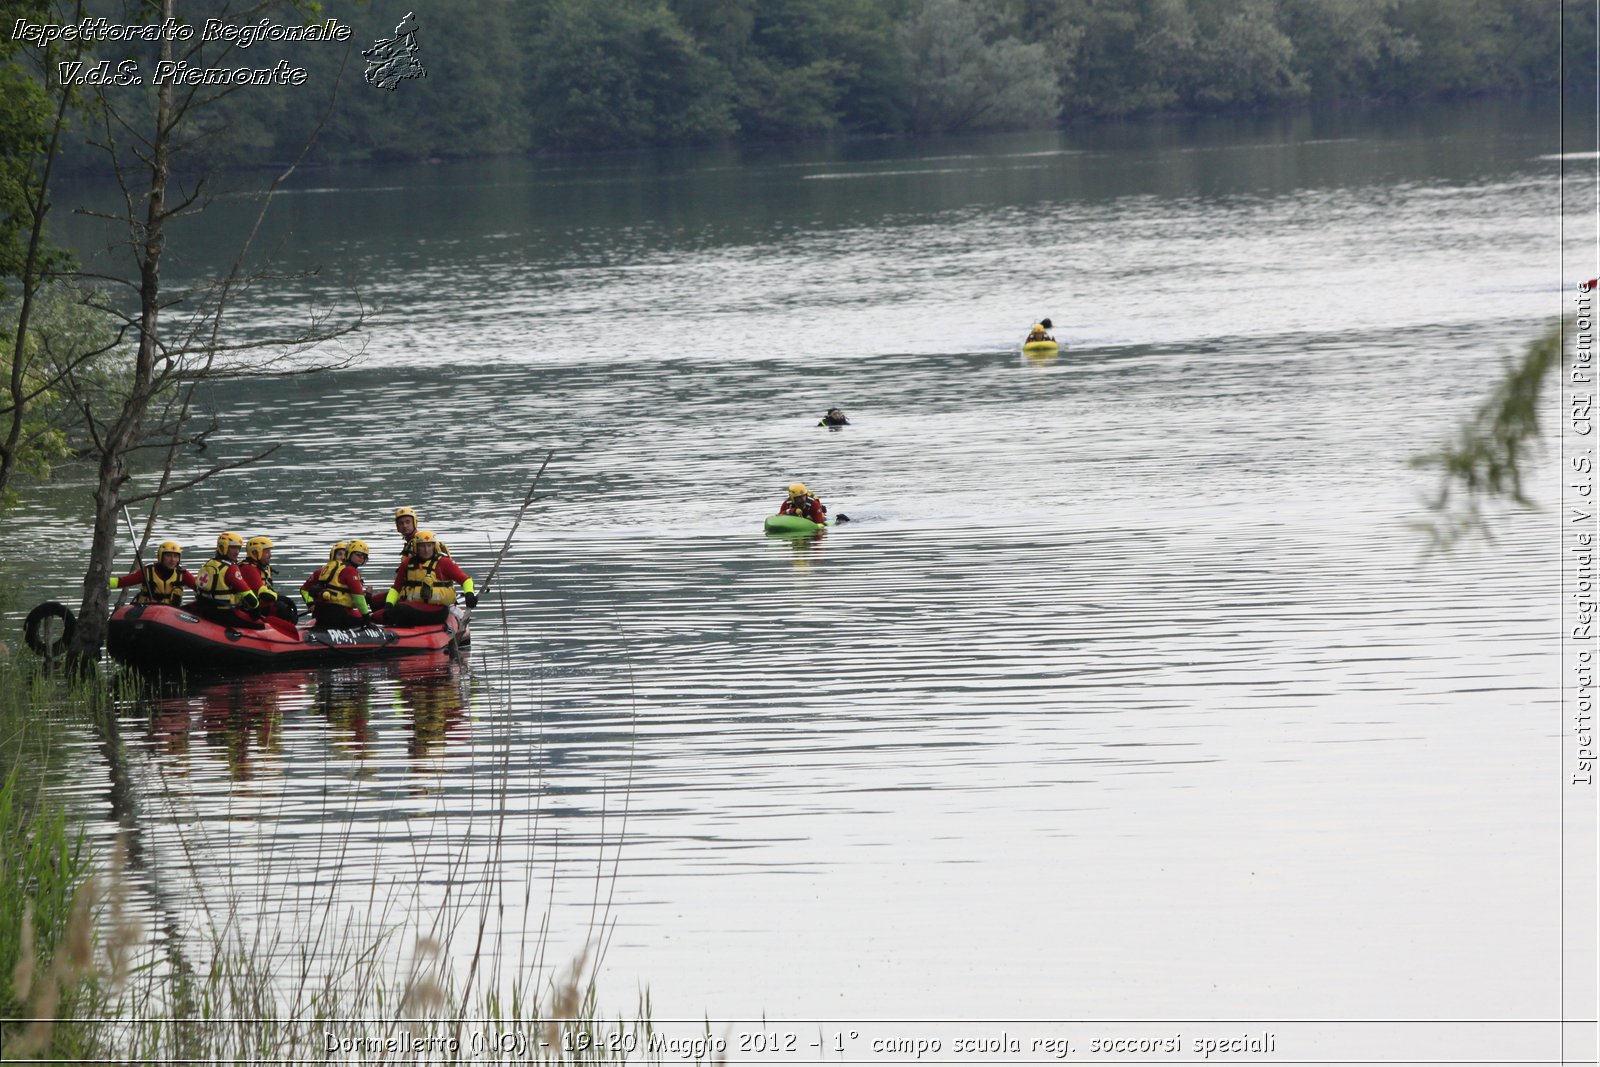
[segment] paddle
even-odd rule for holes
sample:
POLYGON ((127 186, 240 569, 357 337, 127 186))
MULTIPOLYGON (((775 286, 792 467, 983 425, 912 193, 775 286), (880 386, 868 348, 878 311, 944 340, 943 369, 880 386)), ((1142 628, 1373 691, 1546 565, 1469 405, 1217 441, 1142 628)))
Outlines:
MULTIPOLYGON (((476 595, 479 600, 488 595, 492 583, 524 515, 535 499, 536 488, 544 471, 553 457, 553 450, 550 450, 535 476, 508 535, 491 569, 476 595)), ((470 622, 472 607, 463 608, 463 628, 470 622)))
MULTIPOLYGON (((145 566, 142 559, 141 547, 133 526, 130 513, 126 505, 123 505, 123 512, 133 546, 136 564, 142 573, 145 566)), ((121 607, 127 595, 127 589, 120 589, 117 601, 117 606, 121 607)))

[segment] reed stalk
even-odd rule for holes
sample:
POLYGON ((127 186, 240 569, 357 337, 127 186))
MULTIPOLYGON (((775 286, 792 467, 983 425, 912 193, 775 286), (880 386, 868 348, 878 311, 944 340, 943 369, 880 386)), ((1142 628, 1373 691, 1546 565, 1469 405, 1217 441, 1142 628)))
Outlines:
MULTIPOLYGON (((507 792, 540 784, 512 781, 508 738, 484 797, 502 812, 487 851, 473 861, 466 840, 458 843, 447 881, 462 888, 429 914, 372 874, 362 889, 375 922, 329 911, 312 924, 299 914, 275 926, 243 891, 191 884, 183 886, 185 922, 139 923, 132 902, 154 876, 137 872, 140 812, 124 817, 122 830, 91 842, 82 817, 51 798, 47 775, 29 780, 30 752, 67 750, 92 736, 112 763, 123 753, 116 717, 140 697, 140 683, 119 676, 57 679, 11 661, 0 664, 0 864, 0 1040, 5 1059, 90 1060, 148 1063, 195 1061, 608 1064, 710 1062, 660 1045, 645 994, 631 1017, 602 1013, 595 977, 609 931, 609 900, 617 869, 597 870, 589 946, 565 967, 546 969, 548 914, 530 891, 537 878, 528 858, 520 895, 506 895, 504 841, 532 835, 538 825, 507 826, 507 792), (469 891, 492 883, 493 895, 469 891)), ((131 786, 144 810, 156 810, 173 799, 143 780, 131 786)), ((181 833, 181 848, 192 857, 211 847, 202 829, 181 833)), ((326 847, 348 850, 349 836, 326 847)), ((168 827, 184 821, 168 811, 168 827)))

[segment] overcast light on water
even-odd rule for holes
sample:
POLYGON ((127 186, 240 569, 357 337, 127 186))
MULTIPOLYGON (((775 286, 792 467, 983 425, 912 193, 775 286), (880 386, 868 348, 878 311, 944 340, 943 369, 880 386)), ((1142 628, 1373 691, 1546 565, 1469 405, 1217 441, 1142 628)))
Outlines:
MULTIPOLYGON (((128 708, 118 723, 139 816, 146 908, 155 928, 195 927, 206 894, 232 893, 246 921, 295 932, 332 920, 348 931, 460 912, 500 965, 554 971, 599 945, 601 1001, 626 1014, 645 988, 658 1020, 794 1020, 806 1058, 870 1058, 804 1043, 872 1025, 887 1038, 998 1036, 1069 1040, 1082 1060, 1091 1038, 1276 1035, 1255 1062, 1559 1062, 1567 928, 1562 893, 1593 893, 1593 830, 1563 820, 1560 475, 1549 451, 1528 485, 1541 508, 1497 516, 1493 539, 1432 555, 1416 524, 1438 477, 1410 460, 1447 442, 1525 345, 1566 311, 1593 239, 1594 165, 1565 151, 1553 108, 1503 101, 1407 113, 1135 125, 930 142, 305 172, 273 208, 273 248, 376 306, 351 369, 214 392, 222 454, 281 441, 270 464, 221 476, 175 503, 161 529, 200 559, 219 529, 269 533, 296 584, 342 536, 369 537, 379 573, 396 562, 390 509, 414 505, 472 574, 486 574, 543 457, 555 455, 478 621, 469 664, 430 660, 233 679, 128 708), (853 521, 812 539, 766 537, 760 523, 797 479, 853 521), (1020 352, 1022 333, 1048 315, 1064 347, 1042 358, 1020 352), (815 425, 831 405, 850 416, 837 432, 815 425)), ((26 501, 20 536, 44 547, 64 593, 86 537, 80 500, 61 494, 26 501)), ((315 294, 303 281, 246 302, 241 329, 283 322, 315 294)), ((86 738, 69 793, 105 808, 103 756, 86 738)))

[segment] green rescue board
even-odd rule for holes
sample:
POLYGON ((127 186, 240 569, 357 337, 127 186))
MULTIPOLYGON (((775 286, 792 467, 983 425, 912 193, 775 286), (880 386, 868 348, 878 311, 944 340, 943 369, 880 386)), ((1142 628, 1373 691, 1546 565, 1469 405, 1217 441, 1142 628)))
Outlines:
POLYGON ((764 521, 764 530, 768 533, 779 533, 788 534, 813 532, 832 524, 819 524, 809 519, 799 516, 778 514, 769 516, 764 521))

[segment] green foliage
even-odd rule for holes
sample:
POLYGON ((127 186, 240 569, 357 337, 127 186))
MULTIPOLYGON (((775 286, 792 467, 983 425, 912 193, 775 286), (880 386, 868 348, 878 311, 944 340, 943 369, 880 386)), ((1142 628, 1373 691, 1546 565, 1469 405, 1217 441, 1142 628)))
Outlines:
POLYGON ((15 981, 21 950, 26 947, 34 961, 36 975, 42 979, 65 935, 75 890, 85 876, 86 854, 82 832, 69 832, 64 812, 40 810, 21 796, 20 768, 14 768, 0 787, 0 1018, 26 1016, 26 1001, 33 988, 18 990, 15 981), (31 929, 24 933, 25 912, 31 929))
MULTIPOLYGON (((66 458, 84 443, 82 411, 76 400, 88 401, 96 415, 104 415, 112 402, 112 374, 118 357, 112 349, 116 336, 106 315, 93 307, 82 290, 59 282, 42 287, 36 295, 23 354, 22 380, 27 397, 14 471, 35 481, 49 480, 55 462, 66 458), (79 392, 75 398, 64 385, 64 371, 70 366, 79 392)), ((9 381, 19 307, 16 300, 0 300, 0 377, 9 381)), ((8 395, 0 394, 0 417, 9 422, 13 410, 8 395)), ((10 487, 0 505, 8 504, 14 492, 10 487)))
POLYGON ((742 65, 737 107, 740 129, 760 138, 775 139, 812 136, 834 131, 839 125, 839 105, 844 92, 843 82, 850 77, 850 68, 835 60, 817 60, 803 66, 787 68, 777 67, 752 59, 742 65))
POLYGON ((1297 68, 1295 45, 1277 24, 1274 0, 1238 0, 1234 4, 1202 3, 1195 8, 1196 35, 1185 63, 1188 73, 1182 82, 1187 100, 1203 108, 1272 105, 1299 100, 1307 94, 1306 80, 1297 68))
POLYGON ((1076 59, 1062 79, 1070 112, 1117 115, 1171 109, 1200 110, 1281 105, 1302 100, 1308 92, 1294 42, 1282 27, 1276 0, 1132 0, 1112 5, 1089 0, 1062 0, 1054 24, 1078 31, 1068 37, 1076 59))
POLYGON ((709 140, 728 136, 734 129, 730 111, 731 84, 724 69, 703 54, 669 9, 650 0, 620 0, 602 6, 580 0, 565 0, 554 5, 530 50, 538 59, 529 80, 534 140, 539 146, 608 148, 709 140))
MULTIPOLYGON (((42 804, 35 767, 21 757, 31 741, 24 735, 39 730, 32 712, 52 699, 56 683, 7 664, 0 666, 0 851, 0 1020, 17 1020, 34 1016, 36 1007, 62 1004, 59 977, 83 960, 68 960, 66 946, 75 918, 78 926, 70 955, 81 956, 84 947, 87 893, 80 893, 90 872, 88 851, 82 830, 71 829, 64 811, 42 804)), ((0 1022, 0 1047, 20 1047, 28 1027, 19 1021, 0 1022)), ((55 1052, 68 1052, 82 1034, 64 1029, 50 1035, 55 1052)), ((78 984, 76 975, 68 985, 65 1008, 70 1011, 78 984)))
POLYGON ((1033 33, 1048 34, 1069 57, 1060 74, 1069 114, 1117 115, 1171 109, 1206 111, 1226 108, 1279 106, 1304 100, 1411 98, 1553 87, 1557 80, 1564 19, 1569 84, 1593 84, 1595 12, 1592 5, 1553 4, 1542 0, 1025 0, 1027 26, 1033 33))
POLYGON ((1197 31, 1185 0, 1132 0, 1110 5, 1093 0, 1059 0, 1057 22, 1075 28, 1074 54, 1062 82, 1068 114, 1117 115, 1174 108, 1183 104, 1178 75, 1179 61, 1193 50, 1197 31))
POLYGON ((1024 43, 1009 33, 1014 28, 995 5, 964 0, 920 0, 900 29, 899 36, 907 72, 906 107, 912 129, 919 131, 956 131, 969 129, 1041 125, 1054 119, 1059 111, 1059 89, 1044 46, 1024 43))
MULTIPOLYGON (((0 41, 0 298, 9 292, 12 280, 22 274, 39 182, 40 163, 48 149, 55 107, 37 74, 37 69, 19 42, 11 38, 8 32, 0 41)), ((45 19, 50 8, 46 0, 20 0, 7 6, 5 18, 8 24, 18 18, 45 19)))
POLYGON ((48 145, 51 105, 40 85, 16 64, 0 64, 0 147, 0 201, 0 296, 12 289, 11 281, 22 272, 33 214, 31 190, 36 184, 39 159, 48 145))
POLYGON ((903 74, 892 15, 903 7, 870 0, 750 0, 750 29, 741 51, 726 61, 738 87, 735 119, 744 136, 768 139, 822 133, 841 128, 880 131, 898 129, 904 122, 895 99, 903 74))
POLYGON ((1391 22, 1398 0, 1280 0, 1280 25, 1294 41, 1312 100, 1333 100, 1372 93, 1377 72, 1385 67, 1411 61, 1420 49, 1418 43, 1391 22))
MULTIPOLYGON (((1309 101, 1406 99, 1558 87, 1564 68, 1568 88, 1594 84, 1596 7, 1558 0, 525 0, 454 0, 447 19, 420 13, 419 57, 429 74, 385 92, 364 84, 362 49, 406 12, 401 4, 361 6, 340 16, 358 30, 349 45, 256 45, 221 62, 266 67, 281 58, 308 69, 307 85, 283 88, 250 87, 224 100, 214 122, 225 134, 206 145, 207 163, 282 163, 299 155, 310 114, 329 113, 311 160, 408 160, 742 139, 773 140, 851 132, 966 129, 1048 124, 1057 118, 1278 107, 1309 101)), ((37 92, 0 83, 0 143, 22 149, 5 157, 25 162, 36 137, 37 92)), ((0 205, 9 195, 0 172, 0 205)), ((67 153, 79 170, 85 156, 67 153)))
MULTIPOLYGON (((50 179, 61 133, 71 113, 72 91, 63 87, 48 88, 47 75, 57 51, 31 49, 12 37, 0 45, 0 383, 0 504, 1 511, 13 501, 18 477, 46 478, 49 462, 65 454, 65 436, 58 422, 51 375, 42 368, 40 320, 44 315, 43 300, 50 279, 71 263, 71 256, 50 244, 46 225, 50 209, 50 179)), ((44 23, 52 21, 53 4, 48 0, 20 0, 8 13, 44 23)))
MULTIPOLYGON (((490 155, 527 149, 531 142, 524 86, 530 74, 523 31, 513 4, 476 3, 470 16, 425 22, 426 35, 419 34, 419 57, 429 76, 407 81, 394 91, 377 90, 365 83, 360 49, 372 41, 355 41, 347 58, 334 47, 294 51, 297 63, 313 57, 321 66, 309 76, 320 86, 332 86, 338 76, 338 61, 345 62, 342 85, 327 130, 320 136, 336 157, 379 160, 490 155)), ((279 139, 275 158, 293 158, 305 133, 303 111, 294 136, 279 139)))
POLYGON ((1558 87, 1563 58, 1567 64, 1569 85, 1592 84, 1595 70, 1595 5, 1551 3, 1546 0, 1279 0, 1280 24, 1295 42, 1315 100, 1355 97, 1417 98, 1558 87))
POLYGON ((1535 507, 1522 488, 1524 469, 1540 445, 1539 396, 1551 371, 1559 365, 1563 348, 1564 325, 1556 325, 1530 344, 1521 361, 1507 366, 1505 375, 1471 420, 1461 427, 1456 445, 1415 458, 1412 465, 1441 471, 1441 486, 1428 505, 1435 517, 1422 528, 1429 533, 1435 548, 1447 548, 1471 531, 1491 535, 1485 509, 1495 504, 1535 507))

